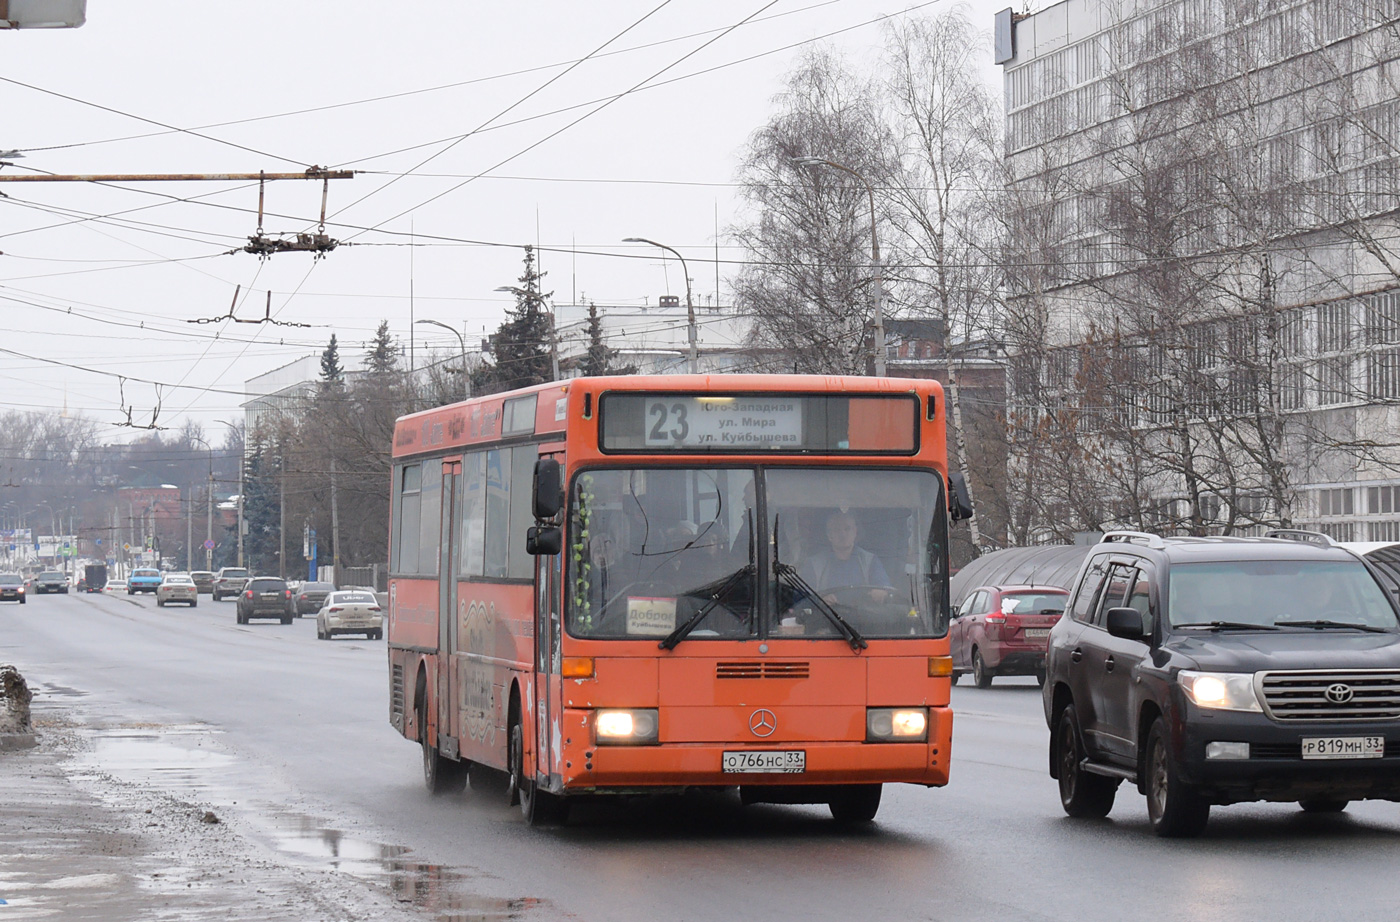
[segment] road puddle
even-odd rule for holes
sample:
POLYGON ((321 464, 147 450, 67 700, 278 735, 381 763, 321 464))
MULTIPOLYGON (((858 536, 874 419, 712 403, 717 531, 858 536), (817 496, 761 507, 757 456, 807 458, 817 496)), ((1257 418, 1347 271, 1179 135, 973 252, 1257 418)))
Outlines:
POLYGON ((194 797, 202 801, 214 800, 224 804, 231 803, 231 799, 211 797, 221 780, 232 774, 235 758, 213 746, 209 728, 195 725, 151 727, 115 727, 97 731, 90 736, 92 750, 77 757, 78 771, 101 772, 129 781, 154 785, 181 797, 194 797))
POLYGON ((410 904, 436 922, 499 922, 530 919, 532 911, 547 908, 547 901, 530 898, 501 898, 484 896, 471 891, 475 880, 471 875, 450 867, 417 861, 408 857, 409 849, 356 837, 304 815, 285 815, 273 819, 276 829, 273 837, 277 848, 287 854, 360 877, 386 882, 398 903, 410 904))
MULTIPOLYGON (((396 900, 435 922, 498 922, 553 917, 548 901, 531 898, 501 898, 480 895, 483 879, 461 869, 417 861, 409 857, 410 849, 346 832, 332 822, 285 808, 290 790, 277 795, 270 786, 247 779, 235 756, 219 747, 215 731, 200 725, 166 726, 129 724, 90 731, 90 749, 75 758, 75 776, 110 776, 131 783, 151 786, 196 805, 217 807, 220 814, 235 813, 260 831, 256 834, 297 865, 337 872, 387 887, 396 900)), ((161 883, 170 884, 185 879, 178 868, 167 868, 161 883)))

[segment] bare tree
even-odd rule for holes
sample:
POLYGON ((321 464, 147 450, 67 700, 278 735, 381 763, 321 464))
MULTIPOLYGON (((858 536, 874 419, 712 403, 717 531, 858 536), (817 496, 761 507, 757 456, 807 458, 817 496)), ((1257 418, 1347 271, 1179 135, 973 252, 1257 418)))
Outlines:
POLYGON ((873 312, 874 296, 870 251, 870 206, 865 186, 836 170, 795 167, 794 158, 817 156, 855 171, 873 185, 884 184, 893 171, 894 144, 877 114, 874 88, 851 73, 833 52, 817 48, 805 54, 789 76, 786 89, 775 99, 778 111, 750 140, 739 172, 744 196, 755 212, 752 219, 732 229, 732 236, 746 249, 748 262, 733 284, 737 306, 754 316, 757 343, 771 350, 775 370, 861 374, 868 371, 871 350, 866 330, 873 312))

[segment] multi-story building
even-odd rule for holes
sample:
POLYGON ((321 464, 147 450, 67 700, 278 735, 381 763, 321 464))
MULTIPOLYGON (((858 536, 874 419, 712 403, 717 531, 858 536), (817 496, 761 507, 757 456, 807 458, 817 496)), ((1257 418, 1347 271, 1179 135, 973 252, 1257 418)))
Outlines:
MULTIPOLYGON (((677 295, 662 295, 656 305, 595 305, 603 345, 615 354, 611 361, 617 367, 631 367, 643 374, 685 374, 689 368, 690 311, 677 295)), ((694 307, 697 361, 701 373, 721 373, 742 371, 751 366, 754 351, 751 342, 752 319, 741 316, 731 309, 707 305, 694 307)), ((577 377, 591 345, 589 304, 570 304, 555 307, 561 376, 577 377)))
POLYGON ((1108 525, 1242 532, 1282 523, 1315 527, 1350 540, 1400 540, 1400 198, 1400 36, 1389 0, 1067 0, 1030 15, 998 14, 995 49, 1004 74, 1006 159, 1020 271, 1013 281, 1009 329, 1013 463, 1047 486, 1041 509, 1022 513, 1065 532, 1108 525), (1024 470, 1035 463, 1059 466, 1061 472, 1024 470))

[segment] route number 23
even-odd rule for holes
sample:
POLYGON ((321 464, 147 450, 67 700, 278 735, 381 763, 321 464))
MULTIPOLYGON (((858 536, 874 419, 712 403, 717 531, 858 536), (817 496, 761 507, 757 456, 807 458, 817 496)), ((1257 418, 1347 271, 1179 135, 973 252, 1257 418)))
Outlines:
POLYGON ((654 421, 646 440, 651 443, 662 442, 683 442, 689 434, 690 426, 687 420, 688 407, 682 403, 675 403, 668 406, 662 401, 649 404, 646 415, 654 421))

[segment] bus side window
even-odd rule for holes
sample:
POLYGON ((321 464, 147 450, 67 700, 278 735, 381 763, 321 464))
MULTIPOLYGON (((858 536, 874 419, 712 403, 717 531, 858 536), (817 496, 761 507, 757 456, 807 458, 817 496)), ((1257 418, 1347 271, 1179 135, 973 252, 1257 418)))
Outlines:
POLYGON ((484 574, 485 523, 485 483, 484 468, 485 452, 478 451, 464 456, 462 484, 463 501, 462 505, 461 560, 458 573, 464 577, 478 577, 484 574))
POLYGON ((509 450, 511 474, 510 482, 508 544, 508 574, 511 578, 530 579, 534 576, 535 565, 534 557, 526 552, 526 532, 534 524, 532 498, 534 466, 538 458, 538 445, 518 445, 509 450))
POLYGON ((500 578, 508 574, 509 531, 509 498, 510 482, 509 449, 503 450, 497 449, 486 451, 486 504, 485 529, 486 539, 484 576, 500 578))
POLYGON ((391 572, 410 575, 416 574, 419 556, 418 540, 420 532, 421 466, 416 463, 400 467, 398 480, 399 490, 395 498, 394 521, 395 536, 394 547, 394 559, 391 564, 391 572))

